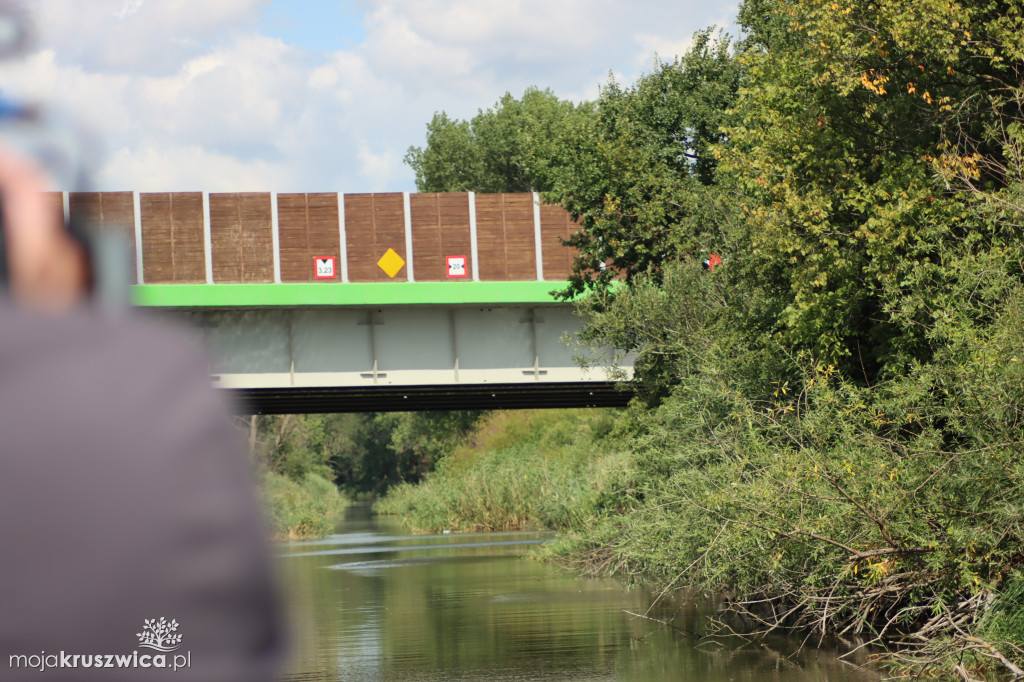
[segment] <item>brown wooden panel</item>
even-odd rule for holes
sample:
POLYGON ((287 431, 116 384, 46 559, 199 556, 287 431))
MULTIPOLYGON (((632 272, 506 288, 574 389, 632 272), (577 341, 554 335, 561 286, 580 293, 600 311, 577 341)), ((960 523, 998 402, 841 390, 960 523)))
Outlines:
MULTIPOLYGON (((471 271, 471 260, 468 195, 464 193, 425 193, 410 195, 414 266, 415 277, 419 281, 447 281, 447 256, 466 256, 467 272, 471 271)), ((467 276, 453 281, 469 280, 467 276)))
POLYGON ((213 275, 215 283, 226 282, 274 282, 270 193, 225 193, 209 195, 213 275))
POLYGON ((481 279, 499 281, 536 279, 536 264, 533 215, 533 195, 528 193, 513 194, 482 194, 476 196, 479 267, 481 279))
POLYGON ((578 252, 575 248, 562 245, 562 239, 568 239, 580 226, 571 218, 571 214, 558 205, 541 205, 541 226, 544 280, 563 281, 568 279, 572 272, 572 263, 578 252))
POLYGON ((143 273, 146 283, 190 283, 205 282, 205 256, 203 228, 202 194, 198 192, 188 193, 141 193, 140 201, 143 247, 143 273))
POLYGON ((480 278, 486 281, 493 280, 507 280, 504 237, 504 220, 502 194, 479 194, 475 196, 478 252, 480 278))
POLYGON ((115 232, 123 239, 132 281, 137 282, 135 268, 135 241, 133 196, 131 192, 69 193, 69 206, 72 219, 78 222, 86 229, 91 229, 115 232))
POLYGON ((407 269, 404 265, 392 280, 377 265, 378 261, 390 247, 406 261, 403 194, 399 193, 382 193, 378 194, 353 194, 344 196, 346 237, 349 279, 354 282, 407 281, 407 269))
POLYGON ((282 282, 341 282, 340 244, 337 193, 319 193, 315 194, 278 194, 278 217, 282 282), (314 257, 335 257, 335 279, 315 279, 314 257))

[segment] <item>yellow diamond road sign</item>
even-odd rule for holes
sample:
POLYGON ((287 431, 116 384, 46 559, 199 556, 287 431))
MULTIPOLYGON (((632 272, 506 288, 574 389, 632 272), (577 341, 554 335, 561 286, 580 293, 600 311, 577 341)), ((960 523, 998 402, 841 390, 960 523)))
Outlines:
POLYGON ((405 262, 400 255, 390 248, 389 248, 380 259, 377 264, 390 278, 394 278, 405 264, 405 262))

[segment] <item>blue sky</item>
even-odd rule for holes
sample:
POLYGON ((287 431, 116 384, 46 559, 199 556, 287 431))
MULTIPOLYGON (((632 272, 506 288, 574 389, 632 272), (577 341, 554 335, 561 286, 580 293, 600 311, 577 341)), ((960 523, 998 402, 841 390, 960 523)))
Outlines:
POLYGON ((694 32, 710 25, 729 26, 736 15, 737 3, 682 0, 252 0, 30 0, 39 25, 37 46, 25 59, 0 63, 0 89, 30 100, 55 103, 91 128, 100 142, 92 163, 95 189, 155 191, 413 191, 413 172, 401 162, 409 145, 423 145, 426 124, 437 110, 462 119, 490 106, 508 91, 518 96, 529 86, 549 88, 560 97, 577 101, 594 98, 610 73, 626 84, 652 67, 655 52, 664 60, 684 52, 694 32))
POLYGON ((268 7, 255 27, 259 32, 297 46, 311 53, 320 53, 354 48, 365 40, 366 34, 362 12, 357 2, 321 2, 309 0, 277 0, 268 7))

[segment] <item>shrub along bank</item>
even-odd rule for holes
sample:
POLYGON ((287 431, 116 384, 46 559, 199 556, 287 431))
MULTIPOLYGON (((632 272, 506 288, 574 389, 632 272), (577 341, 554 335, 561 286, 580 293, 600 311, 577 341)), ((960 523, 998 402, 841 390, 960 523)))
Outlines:
POLYGON ((258 471, 271 533, 278 538, 296 539, 330 534, 345 503, 341 493, 350 498, 379 495, 390 486, 403 481, 415 481, 432 468, 435 461, 451 450, 460 437, 475 421, 479 412, 465 412, 251 416, 239 422, 240 430, 248 442, 250 455, 258 471))
MULTIPOLYGON (((632 458, 619 475, 605 479, 605 490, 559 547, 561 560, 582 571, 677 587, 727 593, 753 634, 792 631, 855 635, 892 648, 895 670, 916 674, 922 669, 961 670, 966 679, 995 669, 1014 676, 1024 662, 1024 456, 1024 354, 1024 292, 1014 280, 1001 280, 1007 288, 1000 296, 966 274, 965 290, 950 298, 946 318, 934 326, 935 352, 929 362, 910 364, 905 375, 882 378, 866 387, 848 379, 837 369, 775 345, 776 359, 734 341, 725 325, 718 327, 717 341, 701 351, 701 372, 682 376, 657 407, 634 406, 618 425, 632 458), (752 359, 778 372, 756 394, 744 369, 752 359), (952 300, 970 297, 992 313, 981 327, 952 300)), ((641 304, 628 294, 610 308, 641 304)))
POLYGON ((502 411, 488 413, 422 483, 394 486, 376 506, 378 512, 400 516, 407 525, 421 532, 541 529, 558 529, 578 526, 600 492, 601 482, 624 458, 610 435, 617 419, 617 410, 552 410, 502 411))
MULTIPOLYGON (((967 680, 990 674, 1024 678, 1024 169, 1024 6, 1021 2, 746 0, 739 9, 744 38, 734 45, 703 31, 679 61, 657 64, 632 87, 610 81, 593 107, 553 107, 552 97, 504 100, 466 125, 441 118, 429 130, 428 149, 410 159, 430 191, 480 189, 467 177, 450 187, 440 169, 456 167, 464 152, 488 153, 481 134, 489 121, 558 119, 558 125, 501 126, 528 183, 578 217, 576 273, 566 296, 590 293, 580 304, 589 342, 635 356, 635 384, 642 398, 616 429, 629 461, 597 472, 585 495, 563 494, 570 511, 556 514, 568 538, 565 559, 580 568, 691 589, 726 591, 754 632, 796 629, 823 634, 858 634, 893 649, 897 670, 915 674, 937 671, 967 680), (712 253, 723 259, 713 271, 699 266, 712 253), (605 286, 618 275, 626 282, 618 290, 605 286)), ((488 472, 510 479, 518 463, 495 456, 467 469, 441 472, 429 517, 446 526, 470 514, 456 511, 484 482, 463 487, 458 478, 488 472)), ((572 474, 544 480, 579 485, 572 474)))
POLYGON ((347 503, 334 483, 314 473, 306 473, 300 481, 295 481, 281 474, 267 471, 262 478, 262 490, 269 529, 274 540, 291 540, 322 536, 331 533, 347 503))

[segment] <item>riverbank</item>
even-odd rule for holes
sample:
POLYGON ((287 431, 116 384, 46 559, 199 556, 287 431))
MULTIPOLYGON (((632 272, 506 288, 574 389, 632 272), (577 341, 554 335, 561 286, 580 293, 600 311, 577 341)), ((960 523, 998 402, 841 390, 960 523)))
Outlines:
POLYGON ((261 492, 267 517, 266 521, 272 540, 295 540, 323 536, 331 533, 336 523, 349 503, 333 483, 314 473, 307 473, 299 483, 281 474, 267 471, 260 476, 261 492))
MULTIPOLYGON (((993 529, 980 522, 1010 500, 1021 465, 998 451, 968 462, 942 453, 909 452, 850 430, 815 452, 769 437, 779 415, 759 416, 715 392, 694 389, 670 397, 656 409, 496 413, 481 421, 447 461, 421 484, 395 487, 376 507, 422 532, 545 529, 558 530, 560 538, 542 547, 541 555, 583 574, 647 585, 664 597, 685 589, 728 594, 733 619, 756 637, 796 632, 846 636, 892 649, 884 660, 895 673, 921 671, 921 655, 971 645, 958 664, 970 676, 1013 667, 1024 630, 1024 583, 1011 547, 979 555, 983 541, 996 542, 1015 526, 993 529), (909 534, 923 515, 933 512, 937 493, 976 491, 961 501, 975 511, 958 515, 944 542, 924 540, 918 527, 918 544, 901 551, 871 538, 887 533, 909 534), (943 628, 945 619, 972 629, 959 640, 943 628), (731 409, 746 419, 722 419, 731 409)), ((807 439, 811 432, 849 428, 847 412, 857 405, 859 414, 876 414, 882 388, 874 396, 837 385, 822 371, 814 385, 804 388, 804 414, 786 424, 787 437, 807 439)), ((954 666, 927 666, 932 674, 953 674, 954 666)))
MULTIPOLYGON (((915 414, 995 437, 999 416, 960 401, 959 396, 1006 395, 1020 378, 981 371, 978 362, 992 366, 973 340, 942 368, 867 388, 852 385, 824 366, 779 386, 777 400, 765 405, 700 376, 685 380, 654 406, 637 404, 625 410, 547 410, 492 412, 453 432, 435 466, 420 483, 395 485, 375 506, 420 533, 555 530, 560 536, 540 549, 542 556, 591 577, 612 577, 651 588, 663 599, 686 591, 727 595, 732 621, 756 637, 803 633, 822 637, 839 635, 893 649, 887 660, 893 671, 950 674, 958 667, 974 677, 1019 668, 1024 640, 1024 577, 1021 573, 1019 491, 1024 469, 1014 441, 992 438, 988 447, 943 446, 932 430, 888 426, 914 424, 915 414), (955 398, 924 411, 919 385, 927 383, 961 387, 955 398)), ((336 486, 312 471, 297 479, 265 474, 264 485, 275 538, 292 539, 330 534, 345 503, 336 486)), ((1013 351, 996 335, 985 352, 999 355, 1013 351)), ((985 410, 1000 404, 988 399, 985 410)))
POLYGON ((291 658, 281 671, 282 679, 305 682, 393 680, 497 681, 533 680, 642 682, 758 680, 777 682, 878 682, 880 676, 869 667, 858 671, 836 657, 845 649, 829 645, 794 653, 795 642, 768 642, 769 646, 746 646, 738 639, 708 642, 689 636, 702 634, 706 613, 717 605, 713 602, 664 600, 651 611, 652 590, 627 588, 614 580, 581 578, 529 558, 529 550, 550 537, 549 533, 522 532, 410 535, 396 518, 370 515, 365 504, 349 506, 332 536, 316 543, 280 543, 274 547, 284 606, 290 623, 291 658), (669 627, 651 619, 671 621, 669 627))
POLYGON ((446 530, 470 531, 557 530, 578 526, 600 494, 603 479, 626 459, 611 436, 618 416, 616 410, 547 410, 497 411, 485 415, 425 480, 417 484, 404 484, 394 487, 374 506, 379 513, 397 516, 414 531, 431 533, 446 530))

